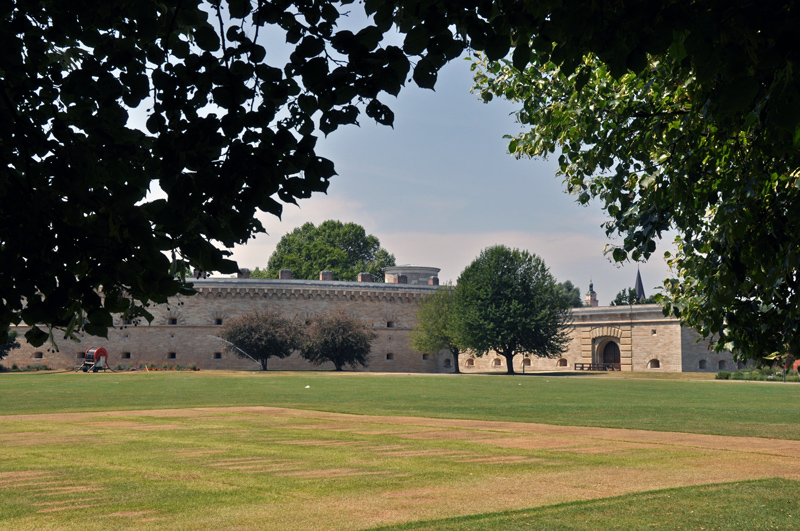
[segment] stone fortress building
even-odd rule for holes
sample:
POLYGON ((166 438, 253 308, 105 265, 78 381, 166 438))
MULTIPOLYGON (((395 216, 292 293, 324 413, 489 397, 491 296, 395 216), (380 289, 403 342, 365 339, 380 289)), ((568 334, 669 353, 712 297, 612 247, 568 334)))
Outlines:
MULTIPOLYGON (((144 364, 196 366, 202 369, 256 370, 260 367, 255 362, 226 352, 224 342, 217 337, 217 329, 228 319, 253 310, 274 309, 303 321, 316 314, 343 311, 371 325, 377 336, 372 345, 371 361, 365 371, 446 373, 454 370, 452 355, 445 351, 435 355, 418 352, 411 347, 410 333, 415 324, 418 302, 438 287, 438 268, 415 266, 396 266, 385 269, 385 283, 373 283, 368 274, 361 274, 357 282, 335 281, 329 271, 320 272, 320 280, 292 280, 290 271, 282 271, 279 279, 215 278, 194 280, 196 296, 178 298, 150 310, 156 318, 151 324, 127 325, 118 320, 106 339, 86 336, 78 343, 61 339, 58 353, 43 347, 34 348, 22 340, 20 349, 13 350, 2 362, 6 366, 46 365, 56 369, 65 369, 82 365, 85 350, 102 346, 108 351, 110 367, 144 364)), ((658 305, 647 305, 599 307, 591 284, 586 307, 573 310, 572 340, 567 351, 560 357, 549 359, 518 355, 514 358, 515 370, 572 370, 578 367, 595 368, 599 365, 611 365, 622 371, 709 372, 736 368, 731 355, 714 353, 705 342, 697 342, 698 336, 693 330, 681 327, 677 319, 664 317, 658 305)), ((464 372, 506 372, 505 358, 491 353, 479 358, 466 353, 459 356, 460 370, 464 372)), ((270 370, 298 370, 333 369, 332 365, 313 366, 295 353, 286 359, 269 359, 270 370)), ((22 336, 27 329, 21 326, 18 331, 22 336)))

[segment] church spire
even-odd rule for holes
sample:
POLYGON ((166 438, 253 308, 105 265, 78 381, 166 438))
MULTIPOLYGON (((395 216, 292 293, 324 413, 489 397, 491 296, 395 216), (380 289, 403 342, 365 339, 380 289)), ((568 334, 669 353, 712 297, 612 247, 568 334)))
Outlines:
POLYGON ((637 274, 636 278, 635 287, 636 298, 640 303, 645 301, 647 297, 645 293, 639 269, 637 268, 637 274))

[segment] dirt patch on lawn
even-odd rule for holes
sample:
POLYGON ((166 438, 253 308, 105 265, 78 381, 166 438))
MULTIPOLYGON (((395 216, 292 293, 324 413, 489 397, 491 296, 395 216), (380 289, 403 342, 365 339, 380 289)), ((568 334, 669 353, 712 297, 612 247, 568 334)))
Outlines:
MULTIPOLYGON (((340 481, 346 489, 313 489, 313 496, 281 496, 278 502, 226 508, 222 517, 231 528, 248 529, 345 530, 419 520, 526 508, 665 488, 775 477, 800 480, 800 441, 520 423, 408 417, 363 416, 265 407, 237 407, 170 410, 14 416, 8 419, 58 423, 74 423, 120 430, 151 426, 166 430, 188 426, 203 429, 202 421, 215 425, 228 420, 250 424, 259 428, 258 440, 265 445, 297 445, 268 453, 257 447, 214 451, 192 432, 181 432, 201 443, 196 451, 188 443, 176 454, 182 463, 199 468, 198 474, 226 474, 225 483, 230 489, 269 484, 254 473, 285 477, 287 484, 321 481, 340 481), (358 484, 357 476, 367 476, 368 488, 358 484), (157 419, 174 418, 163 425, 157 419)), ((81 493, 96 489, 88 486, 46 485, 57 479, 45 471, 0 472, 0 487, 41 482, 38 494, 81 493)), ((210 512, 198 527, 220 527, 220 521, 210 512)), ((72 505, 42 507, 41 511, 79 509, 81 500, 72 505)), ((132 517, 138 523, 147 521, 151 514, 107 514, 132 517)), ((14 434, 7 434, 6 440, 15 441, 14 434)), ((20 431, 20 439, 32 438, 20 431)))
POLYGON ((121 511, 100 516, 103 517, 135 517, 142 516, 147 514, 151 514, 155 511, 149 510, 142 510, 138 511, 121 511))

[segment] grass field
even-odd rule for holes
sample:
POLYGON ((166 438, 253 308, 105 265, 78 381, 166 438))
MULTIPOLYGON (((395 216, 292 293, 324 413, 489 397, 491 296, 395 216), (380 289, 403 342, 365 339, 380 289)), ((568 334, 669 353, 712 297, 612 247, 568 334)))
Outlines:
POLYGON ((5 529, 509 529, 793 529, 800 515, 793 512, 800 485, 800 417, 795 408, 799 385, 653 379, 474 376, 200 372, 196 373, 56 374, 0 374, 0 528, 5 529))

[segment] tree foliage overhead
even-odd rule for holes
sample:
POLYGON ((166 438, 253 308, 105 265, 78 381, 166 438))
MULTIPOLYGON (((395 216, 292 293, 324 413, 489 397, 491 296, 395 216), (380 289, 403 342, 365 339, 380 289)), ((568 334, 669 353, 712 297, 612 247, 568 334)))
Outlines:
POLYGON ((252 359, 260 364, 262 370, 266 371, 269 358, 274 357, 281 359, 288 357, 294 349, 299 348, 302 335, 301 327, 293 320, 287 318, 275 311, 256 311, 235 317, 224 323, 218 336, 227 342, 225 350, 240 357, 252 359))
POLYGON ((494 351, 506 358, 508 374, 514 374, 513 357, 517 354, 529 354, 542 357, 553 357, 565 351, 570 340, 568 330, 572 316, 570 307, 559 286, 541 258, 526 251, 499 245, 485 249, 459 276, 455 293, 455 308, 460 344, 480 356, 490 351, 494 351))
MULTIPOLYGON (((721 186, 698 186, 698 205, 676 204, 705 217, 703 205, 728 206, 741 190, 754 190, 753 197, 742 195, 749 217, 779 216, 776 222, 753 228, 741 214, 714 207, 710 215, 730 215, 731 237, 741 232, 747 241, 774 241, 780 228, 792 229, 794 152, 800 98, 792 68, 797 62, 796 30, 798 17, 794 2, 726 0, 650 3, 629 0, 590 3, 564 0, 367 0, 363 2, 316 0, 136 0, 65 2, 22 0, 11 3, 0 20, 2 91, 0 101, 2 174, 0 192, 6 200, 0 216, 0 341, 8 324, 28 323, 27 340, 39 345, 49 336, 36 323, 63 328, 71 338, 78 329, 104 336, 114 313, 151 319, 145 306, 191 290, 180 275, 188 267, 208 271, 235 272, 226 250, 263 230, 255 212, 281 213, 282 205, 326 189, 335 168, 314 151, 318 136, 358 122, 362 112, 383 125, 393 124, 393 112, 384 102, 411 78, 420 87, 433 88, 439 69, 466 49, 483 50, 488 61, 502 59, 513 49, 512 63, 521 70, 530 62, 558 65, 582 87, 595 70, 583 61, 591 51, 614 78, 647 71, 653 57, 670 57, 665 68, 691 71, 695 81, 687 88, 694 109, 703 108, 702 120, 711 120, 706 141, 719 144, 729 132, 728 157, 714 158, 724 170, 735 163, 744 146, 753 165, 763 159, 759 181, 742 171, 741 185, 721 186), (292 50, 285 62, 264 44, 277 34, 292 50), (341 28, 346 14, 362 10, 369 17, 362 27, 341 28), (137 129, 127 119, 144 113, 146 127, 137 129), (167 194, 164 199, 146 196, 155 183, 167 194), (780 172, 772 170, 781 155, 787 160, 780 172), (396 45, 383 40, 388 32, 401 40, 396 45)), ((753 283, 795 294, 778 263, 766 263, 762 274, 776 283, 765 282, 748 266, 758 253, 720 254, 710 248, 709 270, 719 271, 718 277, 696 275, 697 282, 721 283, 735 276, 733 289, 716 291, 768 314, 781 296, 745 290, 753 283), (737 264, 718 268, 727 255, 737 264)), ((658 210, 641 209, 644 221, 621 252, 651 253, 648 241, 665 223, 658 210)), ((714 297, 712 287, 699 286, 695 305, 688 282, 674 288, 683 295, 672 307, 690 322, 697 305, 714 297)), ((775 312, 753 326, 760 330, 775 330, 773 343, 785 343, 795 316, 775 312)), ((689 237, 679 269, 693 272, 708 251, 689 237)), ((620 199, 620 220, 632 220, 628 200, 620 199)), ((795 264, 794 242, 787 242, 787 263, 795 264)), ((687 184, 670 191, 660 193, 688 195, 687 184)), ((718 331, 720 320, 710 318, 709 332, 718 331)))
POLYGON ((366 324, 342 312, 314 316, 305 332, 300 348, 301 355, 309 361, 317 365, 330 362, 334 365, 336 371, 342 371, 345 366, 349 366, 354 369, 360 366, 367 367, 371 348, 371 342, 376 338, 376 334, 366 324))
MULTIPOLYGON (((590 43, 580 60, 565 60, 558 47, 535 38, 529 66, 513 59, 477 62, 477 86, 486 101, 497 95, 522 104, 516 119, 530 129, 510 139, 509 151, 516 156, 546 156, 560 149, 559 168, 569 191, 582 203, 597 198, 610 216, 606 232, 623 236, 623 243, 608 250, 617 261, 650 257, 665 230, 678 230, 677 253, 666 255, 676 277, 665 280, 664 309, 715 341, 716 350, 731 350, 739 357, 770 359, 800 347, 800 121, 800 43, 797 36, 800 8, 795 2, 753 2, 731 1, 664 3, 646 10, 651 20, 639 27, 623 26, 630 34, 619 41, 617 51, 590 43)), ((634 2, 618 2, 620 10, 634 2)), ((630 22, 638 16, 631 10, 630 22)))
POLYGON ((459 336, 457 327, 458 323, 455 312, 455 289, 450 282, 439 286, 436 291, 421 300, 416 316, 417 322, 411 334, 411 344, 414 349, 424 353, 437 354, 442 350, 448 350, 453 357, 455 374, 460 372, 458 358, 461 351, 459 336))
MULTIPOLYGON (((317 226, 309 222, 282 237, 270 258, 267 269, 263 273, 266 278, 277 278, 280 269, 289 269, 293 271, 293 278, 308 279, 318 278, 321 270, 331 270, 336 280, 356 280, 359 273, 366 272, 371 273, 374 282, 383 282, 383 268, 396 265, 394 256, 381 247, 378 238, 372 235, 367 235, 363 227, 354 223, 343 223, 337 220, 328 220, 317 226)), ((260 276, 258 271, 255 276, 260 276)))

